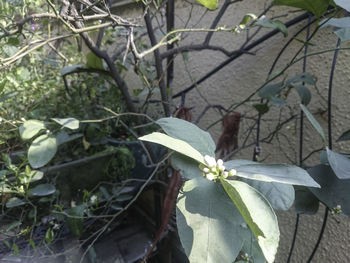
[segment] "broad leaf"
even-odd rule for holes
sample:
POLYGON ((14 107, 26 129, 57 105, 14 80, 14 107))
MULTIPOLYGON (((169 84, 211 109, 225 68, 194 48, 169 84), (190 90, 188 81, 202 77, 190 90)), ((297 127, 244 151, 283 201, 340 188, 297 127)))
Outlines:
POLYGON ((208 155, 214 157, 215 155, 215 151, 216 147, 215 143, 209 133, 202 130, 200 128, 193 124, 184 120, 176 118, 161 118, 156 123, 161 126, 165 133, 174 138, 182 140, 186 142, 198 151, 203 155, 208 155))
POLYGON ((281 83, 271 84, 266 85, 258 91, 258 95, 262 98, 268 99, 276 95, 280 92, 284 85, 283 86, 283 82, 279 82, 281 83))
POLYGON ((54 185, 50 184, 40 184, 31 189, 29 189, 29 194, 32 196, 45 196, 50 195, 56 192, 56 189, 54 185))
POLYGON ((202 171, 199 168, 199 163, 190 158, 178 153, 174 153, 171 157, 171 164, 174 169, 179 171, 181 175, 182 176, 188 179, 192 179, 201 176, 202 171))
POLYGON ((312 215, 317 213, 319 206, 319 201, 316 197, 307 187, 297 186, 295 188, 295 209, 297 214, 303 214, 312 215))
POLYGON ((281 164, 262 164, 250 161, 244 160, 234 160, 223 163, 227 170, 235 169, 237 172, 237 176, 249 179, 268 182, 275 182, 287 184, 298 185, 302 185, 312 187, 320 187, 309 175, 305 170, 299 167, 291 165, 281 164))
POLYGON ((243 182, 233 180, 221 179, 220 181, 225 190, 240 212, 256 238, 261 249, 265 257, 268 262, 273 262, 276 254, 279 241, 279 231, 277 218, 272 208, 266 199, 254 188, 243 182))
POLYGON ((42 171, 34 170, 32 170, 30 174, 30 181, 31 183, 34 182, 41 180, 43 178, 44 174, 42 171))
POLYGON ((29 148, 28 153, 28 160, 30 165, 34 168, 39 168, 47 164, 53 158, 56 153, 57 149, 57 141, 55 137, 51 135, 47 134, 45 134, 40 136, 34 140, 29 148))
POLYGON ((349 130, 345 132, 337 139, 337 142, 350 140, 350 130, 349 130))
POLYGON ((137 139, 141 140, 155 143, 160 144, 170 149, 180 153, 193 159, 201 163, 205 164, 204 159, 200 152, 199 152, 186 142, 178 139, 176 139, 165 134, 157 132, 153 132, 153 133, 140 137, 137 139))
POLYGON ((308 119, 311 123, 315 129, 321 136, 324 142, 326 141, 325 133, 324 132, 321 126, 318 122, 309 111, 304 105, 300 104, 300 106, 303 111, 308 119))
POLYGON ((78 120, 74 118, 51 118, 51 119, 59 124, 64 127, 69 129, 74 130, 79 128, 79 120, 78 120))
POLYGON ((26 202, 16 197, 14 197, 10 198, 6 203, 6 207, 8 208, 11 208, 21 206, 25 204, 26 204, 26 202))
POLYGON ((181 242, 190 261, 191 262, 209 263, 226 262, 233 262, 236 258, 243 245, 245 238, 249 235, 249 231, 242 217, 220 184, 212 182, 201 177, 186 181, 178 197, 177 206, 177 222, 178 230, 181 242))
POLYGON ((83 218, 85 207, 84 205, 78 205, 78 206, 71 208, 68 214, 67 221, 68 226, 71 232, 74 236, 79 237, 82 235, 83 231, 83 218))
POLYGON ((274 106, 278 106, 279 107, 283 106, 287 104, 286 100, 282 99, 283 98, 274 97, 270 97, 269 100, 274 106))
POLYGON ((104 70, 102 59, 96 56, 93 52, 89 52, 86 56, 86 63, 89 68, 100 69, 100 70, 104 70))
POLYGON ((256 21, 255 25, 258 25, 262 27, 276 29, 283 33, 284 37, 287 37, 288 35, 288 30, 284 23, 278 20, 276 20, 262 19, 264 20, 260 20, 256 21))
POLYGON ((295 198, 295 194, 294 187, 291 185, 274 182, 264 182, 255 180, 251 180, 243 178, 242 177, 242 181, 248 184, 260 192, 269 202, 274 209, 279 210, 288 210, 293 204, 295 198))
MULTIPOLYGON (((254 233, 250 233, 250 237, 245 239, 247 240, 245 241, 241 251, 247 254, 249 259, 252 260, 249 262, 258 263, 266 263, 266 261, 263 252, 262 252, 256 239, 253 234, 254 233)), ((243 263, 247 263, 246 259, 241 262, 243 263)))
POLYGON ((308 169, 309 174, 321 185, 321 189, 310 188, 310 190, 317 198, 331 209, 336 207, 337 205, 341 206, 342 213, 350 217, 350 197, 349 193, 350 185, 350 179, 338 179, 329 165, 319 165, 312 168, 308 169))
POLYGON ((42 130, 46 129, 44 122, 37 120, 27 120, 29 121, 25 121, 19 128, 19 131, 20 135, 23 140, 30 140, 42 130))
POLYGON ((335 152, 331 150, 327 147, 326 149, 327 151, 328 161, 334 172, 339 179, 350 179, 350 159, 339 153, 335 152))
POLYGON ((294 87, 297 91, 301 99, 301 103, 304 105, 308 105, 310 103, 311 99, 311 93, 309 89, 305 86, 303 85, 299 85, 301 86, 296 86, 294 87))
POLYGON ((215 10, 217 8, 218 4, 218 0, 197 0, 198 2, 210 10, 215 10))
POLYGON ((294 7, 302 9, 309 11, 318 17, 322 16, 326 11, 331 1, 332 0, 276 0, 272 3, 275 5, 281 5, 294 7))
POLYGON ((342 8, 349 12, 350 12, 350 1, 348 0, 334 0, 334 1, 336 4, 337 5, 342 8))

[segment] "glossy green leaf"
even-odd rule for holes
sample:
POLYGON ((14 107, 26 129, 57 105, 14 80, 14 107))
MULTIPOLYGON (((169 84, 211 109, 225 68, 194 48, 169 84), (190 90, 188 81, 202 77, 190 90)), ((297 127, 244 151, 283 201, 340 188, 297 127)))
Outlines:
POLYGON ((208 132, 204 131, 195 125, 187 121, 181 119, 175 118, 161 118, 156 123, 161 126, 165 133, 174 138, 182 140, 186 142, 198 151, 203 155, 215 156, 215 151, 216 147, 215 143, 212 138, 208 132))
POLYGON ((325 143, 326 139, 325 134, 321 126, 318 122, 309 111, 304 105, 300 104, 300 106, 303 111, 308 119, 311 123, 312 125, 318 133, 319 133, 325 143))
POLYGON ((331 209, 339 205, 341 206, 342 213, 350 217, 350 197, 349 193, 350 185, 350 179, 339 179, 334 173, 332 169, 329 165, 325 165, 321 164, 309 169, 308 170, 309 174, 321 185, 321 189, 310 188, 310 190, 317 198, 331 209))
POLYGON ((350 1, 348 0, 334 0, 335 4, 349 12, 350 12, 350 1))
POLYGON ((37 120, 27 120, 29 121, 25 121, 19 128, 19 132, 22 140, 30 140, 42 130, 46 129, 44 122, 37 120))
POLYGON ((57 149, 57 142, 56 138, 52 135, 48 134, 45 134, 40 136, 34 140, 29 148, 28 153, 28 160, 30 165, 34 168, 39 168, 47 164, 55 156, 57 149))
POLYGON ((218 4, 218 0, 196 0, 205 7, 209 9, 209 10, 213 10, 217 9, 218 4))
POLYGON ((279 82, 281 83, 271 84, 265 85, 263 88, 258 91, 258 95, 262 98, 267 99, 276 95, 280 92, 284 85, 283 82, 279 82))
POLYGON ((283 33, 284 37, 287 37, 288 35, 288 30, 284 23, 278 20, 262 19, 264 20, 259 20, 255 22, 255 25, 261 26, 262 27, 276 29, 283 33))
POLYGON ((327 147, 326 149, 327 151, 328 161, 334 172, 339 179, 350 179, 350 159, 343 155, 339 153, 335 152, 331 150, 327 147))
POLYGON ((68 226, 71 232, 74 236, 79 237, 82 235, 83 231, 83 218, 85 207, 84 205, 78 205, 78 206, 71 208, 68 214, 67 221, 68 226))
POLYGON ((275 256, 276 255, 279 241, 279 231, 277 218, 272 208, 266 199, 254 188, 243 182, 233 180, 221 179, 220 181, 227 193, 238 209, 253 233, 265 257, 268 262, 274 262, 275 256))
POLYGON ((299 167, 291 165, 283 164, 266 164, 258 163, 246 160, 233 160, 224 163, 227 170, 235 169, 237 172, 237 176, 249 179, 268 182, 275 182, 287 184, 298 185, 302 185, 312 187, 320 187, 309 175, 305 170, 299 167))
POLYGON ((26 204, 26 202, 16 197, 14 197, 10 198, 6 203, 6 207, 8 208, 11 208, 21 206, 25 204, 26 204))
POLYGON ((242 178, 242 181, 248 184, 260 192, 269 202, 274 209, 279 210, 288 210, 293 204, 295 198, 295 194, 294 187, 291 185, 274 182, 266 182, 242 178))
POLYGON ((320 17, 325 13, 331 1, 332 0, 276 0, 272 3, 275 5, 281 5, 294 7, 309 11, 315 15, 315 16, 320 17))
POLYGON ((56 192, 56 189, 54 185, 50 184, 42 184, 38 185, 33 188, 29 189, 29 195, 34 196, 45 196, 50 195, 56 192))
POLYGON ((86 63, 89 68, 100 69, 100 70, 104 70, 102 59, 96 56, 93 52, 89 52, 86 56, 86 63))
POLYGON ((181 242, 188 257, 191 262, 209 263, 226 262, 233 262, 236 258, 243 245, 245 239, 249 234, 249 230, 239 212, 226 193, 221 185, 207 180, 202 177, 198 177, 189 181, 186 181, 177 199, 177 222, 178 230, 181 242))
POLYGON ((178 139, 176 139, 165 134, 157 132, 153 132, 153 133, 140 137, 137 139, 141 140, 155 143, 160 144, 170 149, 180 153, 193 159, 201 163, 205 164, 204 162, 204 158, 201 154, 200 152, 199 152, 186 142, 178 139))
POLYGON ((350 130, 349 130, 345 132, 337 139, 337 142, 350 140, 350 130))
POLYGON ((199 168, 199 163, 190 158, 181 154, 175 153, 171 156, 171 164, 174 169, 179 171, 181 175, 182 176, 187 179, 192 179, 201 176, 202 171, 199 168))
POLYGON ((50 118, 54 121, 64 127, 69 129, 74 130, 79 128, 79 120, 78 120, 74 118, 50 118))
POLYGON ((302 214, 313 215, 317 213, 319 206, 319 201, 315 195, 306 187, 299 186, 295 186, 295 209, 297 214, 302 214))
POLYGON ((309 89, 305 86, 303 85, 299 85, 301 86, 297 86, 293 87, 297 90, 299 96, 301 99, 301 103, 304 105, 308 105, 310 103, 311 99, 311 93, 309 89))

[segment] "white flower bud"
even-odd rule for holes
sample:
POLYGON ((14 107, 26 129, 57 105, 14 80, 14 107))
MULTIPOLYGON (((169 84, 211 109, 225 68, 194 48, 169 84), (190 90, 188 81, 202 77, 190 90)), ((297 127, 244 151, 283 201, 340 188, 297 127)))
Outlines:
POLYGON ((210 173, 209 172, 206 176, 207 179, 211 181, 213 181, 215 177, 214 174, 210 173))
POLYGON ((219 166, 223 166, 223 160, 222 159, 218 159, 217 162, 218 167, 219 166))
POLYGON ((203 170, 204 173, 209 173, 209 168, 205 167, 203 170))
POLYGON ((227 171, 224 171, 223 174, 223 178, 227 178, 229 174, 227 171))
POLYGON ((211 170, 214 174, 215 173, 217 172, 217 168, 216 167, 212 167, 211 170))
POLYGON ((213 167, 216 166, 216 162, 215 158, 212 157, 208 155, 205 155, 204 158, 205 162, 209 167, 213 167))
POLYGON ((231 176, 235 176, 237 173, 238 172, 234 169, 232 169, 230 170, 228 175, 231 176))

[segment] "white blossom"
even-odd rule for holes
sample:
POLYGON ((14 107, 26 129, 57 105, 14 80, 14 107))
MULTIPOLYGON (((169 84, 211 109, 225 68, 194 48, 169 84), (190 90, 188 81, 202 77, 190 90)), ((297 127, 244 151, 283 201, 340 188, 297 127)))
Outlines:
POLYGON ((206 176, 207 179, 211 181, 213 181, 215 177, 213 173, 208 173, 206 176))
POLYGON ((237 171, 235 169, 231 169, 229 172, 229 176, 233 176, 237 175, 237 171))
POLYGON ((209 173, 209 168, 205 167, 204 169, 203 167, 203 172, 205 173, 209 173))
POLYGON ((214 167, 216 166, 216 162, 215 158, 208 155, 205 155, 204 158, 205 162, 208 166, 209 167, 214 167))

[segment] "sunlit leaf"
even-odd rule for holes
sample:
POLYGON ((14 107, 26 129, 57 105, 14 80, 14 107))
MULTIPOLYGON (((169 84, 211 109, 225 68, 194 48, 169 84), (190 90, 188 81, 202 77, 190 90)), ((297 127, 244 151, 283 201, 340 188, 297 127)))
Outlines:
POLYGON ((218 0, 197 0, 198 2, 210 10, 215 10, 217 8, 218 4, 218 0))
POLYGON ((29 189, 29 194, 32 196, 45 196, 50 195, 56 192, 56 189, 54 185, 50 184, 42 184, 38 185, 33 188, 29 189))
POLYGON ((37 120, 27 120, 29 121, 25 121, 19 128, 19 131, 20 135, 23 140, 30 140, 42 130, 46 129, 44 122, 37 120))
POLYGON ((288 30, 284 23, 280 22, 282 21, 277 20, 263 19, 264 20, 259 20, 255 22, 255 25, 258 25, 262 27, 276 29, 283 33, 284 37, 287 37, 288 35, 288 30))
POLYGON ((275 5, 281 5, 294 7, 302 9, 309 11, 318 17, 322 16, 326 11, 331 1, 332 0, 276 0, 272 3, 275 5))
POLYGON ((28 153, 28 160, 30 165, 34 168, 39 168, 47 164, 55 156, 57 149, 57 142, 56 138, 52 135, 48 134, 45 134, 40 136, 34 140, 29 148, 28 153))
POLYGON ((328 161, 334 172, 339 179, 350 179, 350 159, 341 154, 331 150, 327 147, 326 149, 327 151, 328 161))
POLYGON ((51 119, 59 124, 64 127, 69 129, 74 130, 79 128, 79 120, 78 120, 74 118, 51 118, 51 119))

